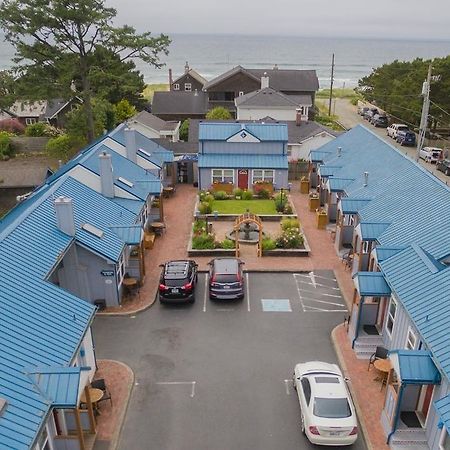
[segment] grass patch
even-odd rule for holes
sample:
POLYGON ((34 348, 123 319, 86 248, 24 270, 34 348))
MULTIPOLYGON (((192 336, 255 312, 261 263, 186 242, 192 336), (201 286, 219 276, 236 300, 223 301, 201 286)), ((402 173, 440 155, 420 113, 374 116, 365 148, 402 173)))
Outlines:
MULTIPOLYGON (((351 88, 334 88, 333 91, 333 98, 348 98, 359 97, 359 95, 351 88)), ((328 99, 330 95, 330 89, 320 89, 316 94, 316 98, 324 99, 328 99)))
POLYGON ((277 214, 274 201, 269 199, 270 200, 214 200, 211 205, 212 207, 212 211, 218 211, 219 214, 241 214, 245 213, 248 209, 251 213, 258 214, 266 214, 273 215, 277 214))
POLYGON ((145 88, 144 89, 143 94, 144 98, 148 100, 152 100, 154 92, 157 91, 168 91, 169 89, 169 84, 161 83, 159 84, 147 84, 145 88))

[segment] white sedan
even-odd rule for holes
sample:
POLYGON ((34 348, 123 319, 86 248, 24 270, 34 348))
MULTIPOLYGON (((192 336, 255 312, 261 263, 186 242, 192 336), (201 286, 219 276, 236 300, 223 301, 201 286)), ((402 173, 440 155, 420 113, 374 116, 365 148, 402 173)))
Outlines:
POLYGON ((356 413, 344 378, 338 366, 334 364, 316 361, 300 363, 295 366, 293 380, 294 387, 297 391, 301 410, 301 423, 302 431, 313 444, 332 446, 339 445, 351 445, 356 441, 358 430, 356 413))

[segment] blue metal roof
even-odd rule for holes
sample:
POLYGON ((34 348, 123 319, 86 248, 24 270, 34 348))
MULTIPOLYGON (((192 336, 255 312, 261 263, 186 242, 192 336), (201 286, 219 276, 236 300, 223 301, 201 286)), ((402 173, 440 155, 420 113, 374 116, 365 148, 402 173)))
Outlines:
POLYGON ((357 226, 360 228, 361 232, 362 239, 366 241, 376 241, 379 237, 390 225, 389 223, 372 223, 362 222, 357 226))
POLYGON ((288 137, 287 124, 277 123, 250 123, 244 124, 240 123, 220 122, 216 123, 212 122, 199 122, 199 141, 225 141, 242 130, 246 130, 261 141, 269 141, 288 142, 288 137))
POLYGON ((212 153, 210 154, 199 154, 198 165, 199 168, 241 168, 264 169, 288 169, 288 161, 286 155, 253 154, 246 154, 212 153))
POLYGON ((109 228, 120 237, 122 241, 129 245, 139 245, 142 239, 143 229, 141 225, 135 225, 131 226, 113 226, 109 228))
POLYGON ((355 276, 357 277, 358 289, 360 296, 388 296, 391 294, 391 290, 386 282, 382 273, 380 272, 358 272, 355 276))
POLYGON ((328 179, 328 181, 329 187, 331 192, 342 192, 346 190, 344 189, 354 181, 354 179, 348 178, 338 178, 333 176, 328 179))
POLYGON ((430 352, 425 350, 394 350, 389 353, 392 354, 397 354, 398 358, 400 373, 400 379, 403 384, 437 384, 440 382, 441 378, 439 371, 433 361, 430 352))
MULTIPOLYGON (((311 162, 322 162, 331 156, 331 152, 329 151, 316 150, 312 150, 311 152, 310 150, 309 158, 311 162)), ((322 146, 321 149, 323 148, 322 146)))
POLYGON ((80 379, 80 374, 82 370, 89 370, 90 368, 83 369, 79 367, 59 367, 52 366, 46 367, 34 368, 26 372, 29 377, 38 389, 53 407, 62 408, 75 408, 78 404, 78 399, 80 379))
POLYGON ((378 246, 373 250, 376 252, 376 256, 378 263, 379 263, 387 259, 401 251, 405 249, 407 247, 401 246, 392 247, 386 246, 378 246))
POLYGON ((343 197, 345 198, 341 198, 340 205, 341 203, 341 209, 344 215, 345 214, 355 214, 359 212, 359 210, 366 206, 370 201, 370 199, 363 199, 351 198, 343 197))
POLYGON ((450 431, 450 395, 448 395, 434 402, 434 405, 440 417, 441 422, 445 425, 447 431, 450 431))
POLYGON ((323 165, 318 167, 318 172, 319 174, 322 178, 332 176, 341 169, 341 167, 335 166, 327 166, 323 165))
POLYGON ((427 348, 432 352, 433 358, 436 363, 450 380, 450 336, 449 332, 450 314, 450 303, 446 294, 449 290, 450 282, 450 267, 442 265, 422 249, 415 244, 381 262, 380 266, 387 282, 402 304, 418 330, 427 348))
POLYGON ((118 197, 113 197, 115 198, 110 199, 115 203, 132 212, 136 214, 136 215, 140 213, 145 202, 141 200, 136 199, 136 200, 118 197))

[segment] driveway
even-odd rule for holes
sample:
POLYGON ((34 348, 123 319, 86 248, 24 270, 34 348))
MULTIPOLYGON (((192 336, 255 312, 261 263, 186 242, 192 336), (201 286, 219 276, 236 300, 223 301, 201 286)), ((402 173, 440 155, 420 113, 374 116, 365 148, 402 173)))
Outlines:
MULTIPOLYGON (((210 302, 206 291, 207 274, 200 274, 196 295, 196 304, 188 306, 163 306, 158 303, 148 310, 131 317, 97 317, 93 329, 98 358, 115 358, 127 364, 135 371, 136 381, 120 443, 119 449, 206 450, 254 449, 285 450, 314 448, 301 434, 299 428, 300 415, 298 402, 291 380, 294 363, 317 359, 332 362, 337 362, 330 338, 330 332, 348 313, 332 271, 323 270, 312 273, 246 273, 246 299, 236 302, 210 302)), ((352 449, 366 449, 361 437, 352 449)))

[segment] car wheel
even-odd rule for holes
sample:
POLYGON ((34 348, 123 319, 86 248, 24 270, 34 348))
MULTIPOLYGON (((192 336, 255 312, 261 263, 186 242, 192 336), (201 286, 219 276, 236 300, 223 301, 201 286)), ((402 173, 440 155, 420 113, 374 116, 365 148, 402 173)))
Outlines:
POLYGON ((305 423, 303 413, 301 413, 301 432, 304 434, 306 434, 305 429, 305 423))

